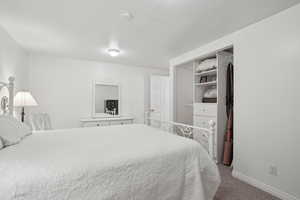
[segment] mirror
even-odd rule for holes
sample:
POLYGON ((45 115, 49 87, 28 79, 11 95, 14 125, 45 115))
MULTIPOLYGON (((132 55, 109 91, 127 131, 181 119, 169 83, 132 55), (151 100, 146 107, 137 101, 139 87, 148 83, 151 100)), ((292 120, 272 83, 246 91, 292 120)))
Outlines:
POLYGON ((120 87, 118 84, 110 83, 105 83, 95 82, 93 85, 93 117, 118 117, 120 114, 120 87))

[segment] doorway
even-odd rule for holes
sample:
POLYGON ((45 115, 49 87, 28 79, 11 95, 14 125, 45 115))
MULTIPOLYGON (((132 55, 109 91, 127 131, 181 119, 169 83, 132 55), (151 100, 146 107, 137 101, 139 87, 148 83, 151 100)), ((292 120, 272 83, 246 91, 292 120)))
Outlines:
MULTIPOLYGON (((152 120, 153 118, 156 122, 163 121, 169 121, 170 119, 170 78, 169 76, 157 75, 152 75, 150 78, 150 112, 149 116, 152 120)), ((154 123, 154 121, 150 122, 154 123)))

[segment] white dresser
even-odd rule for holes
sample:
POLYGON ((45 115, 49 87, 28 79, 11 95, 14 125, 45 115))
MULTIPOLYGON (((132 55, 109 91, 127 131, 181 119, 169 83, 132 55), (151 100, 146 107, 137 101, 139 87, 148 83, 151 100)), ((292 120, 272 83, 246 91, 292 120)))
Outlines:
POLYGON ((194 106, 194 125, 197 126, 207 128, 209 128, 209 121, 212 120, 217 124, 217 104, 213 103, 195 103, 194 106))
POLYGON ((89 127, 106 126, 117 125, 132 124, 134 119, 133 117, 127 117, 123 116, 125 117, 117 117, 99 118, 85 118, 80 120, 81 126, 82 127, 89 127))

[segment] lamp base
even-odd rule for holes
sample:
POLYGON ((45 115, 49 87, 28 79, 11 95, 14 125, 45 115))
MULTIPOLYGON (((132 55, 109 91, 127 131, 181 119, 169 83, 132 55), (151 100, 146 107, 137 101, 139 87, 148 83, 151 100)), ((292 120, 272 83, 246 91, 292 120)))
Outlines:
POLYGON ((25 111, 24 107, 22 107, 21 118, 21 122, 24 122, 25 116, 25 111))

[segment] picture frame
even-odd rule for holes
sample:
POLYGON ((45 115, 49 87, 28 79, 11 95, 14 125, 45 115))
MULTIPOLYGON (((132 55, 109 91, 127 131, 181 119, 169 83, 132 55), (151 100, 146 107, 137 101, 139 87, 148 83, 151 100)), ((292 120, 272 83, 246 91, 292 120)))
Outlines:
POLYGON ((207 82, 207 76, 201 76, 200 81, 200 83, 203 83, 207 82))

